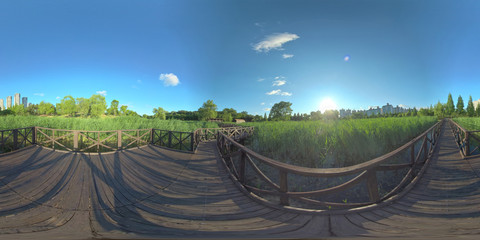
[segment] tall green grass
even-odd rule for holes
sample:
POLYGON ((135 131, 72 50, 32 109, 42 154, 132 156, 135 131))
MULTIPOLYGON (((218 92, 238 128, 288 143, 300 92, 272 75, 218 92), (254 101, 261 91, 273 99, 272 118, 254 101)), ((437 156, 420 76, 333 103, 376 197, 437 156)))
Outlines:
POLYGON ((96 131, 109 130, 140 129, 155 128, 165 130, 180 131, 191 132, 198 128, 218 128, 218 124, 213 122, 191 121, 150 119, 132 116, 109 117, 94 119, 96 118, 80 118, 58 117, 28 116, 10 116, 0 116, 0 130, 7 129, 11 129, 35 126, 59 129, 74 130, 96 131))
POLYGON ((480 117, 462 117, 458 118, 454 118, 453 120, 463 127, 467 130, 471 131, 480 130, 480 117))
POLYGON ((241 124, 256 127, 254 135, 247 142, 247 146, 261 154, 283 162, 308 167, 342 167, 357 164, 385 154, 399 147, 420 134, 437 122, 436 117, 406 117, 404 118, 383 118, 348 120, 330 121, 271 122, 249 123, 241 124))

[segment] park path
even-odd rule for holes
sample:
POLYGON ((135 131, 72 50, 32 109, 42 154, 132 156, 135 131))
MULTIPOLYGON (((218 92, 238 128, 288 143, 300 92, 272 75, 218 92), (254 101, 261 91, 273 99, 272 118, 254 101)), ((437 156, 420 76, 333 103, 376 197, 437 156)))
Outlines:
POLYGON ((54 151, 36 146, 10 153, 0 155, 0 239, 80 239, 103 238, 116 239, 149 238, 290 238, 369 237, 415 238, 442 237, 480 238, 480 157, 465 159, 461 157, 448 124, 444 124, 437 149, 422 179, 405 195, 398 200, 362 211, 339 214, 304 213, 266 206, 255 201, 236 186, 223 166, 214 142, 201 143, 195 155, 151 146, 111 153, 99 154, 78 153, 54 151))

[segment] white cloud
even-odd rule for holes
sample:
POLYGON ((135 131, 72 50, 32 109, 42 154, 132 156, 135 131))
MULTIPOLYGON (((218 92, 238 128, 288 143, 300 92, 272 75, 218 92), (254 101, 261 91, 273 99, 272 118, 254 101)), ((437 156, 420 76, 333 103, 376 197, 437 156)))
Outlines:
POLYGON ((265 80, 266 79, 262 78, 260 78, 256 81, 261 82, 265 80))
POLYGON ((105 90, 101 90, 103 91, 96 91, 96 94, 99 94, 105 96, 107 95, 107 91, 105 90))
POLYGON ((58 95, 56 98, 57 100, 61 99, 58 95))
POLYGON ((141 80, 137 80, 137 83, 141 84, 143 82, 141 80))
POLYGON ((291 58, 295 55, 291 54, 284 54, 281 56, 285 59, 291 58))
POLYGON ((265 105, 265 102, 263 102, 259 105, 265 105))
POLYGON ((295 40, 299 38, 299 36, 295 34, 284 32, 286 33, 276 33, 268 36, 262 41, 258 43, 254 44, 253 49, 258 52, 267 52, 273 49, 278 50, 282 50, 282 45, 290 41, 291 41, 295 40))
POLYGON ((278 95, 282 92, 281 91, 280 89, 276 90, 273 90, 270 92, 265 93, 268 95, 278 95))
POLYGON ((270 108, 265 108, 262 110, 266 111, 270 111, 272 109, 270 108))
POLYGON ((276 80, 274 81, 273 82, 273 86, 281 86, 285 84, 286 82, 286 80, 276 80))
POLYGON ((43 97, 44 95, 44 93, 34 93, 35 96, 39 96, 43 97))
POLYGON ((277 95, 286 96, 290 96, 293 94, 288 92, 283 92, 279 89, 276 90, 272 90, 271 92, 267 92, 266 95, 277 95))
POLYGON ((160 74, 159 79, 159 80, 163 81, 165 87, 166 86, 177 86, 180 82, 178 78, 175 74, 171 73, 167 73, 169 74, 160 74))

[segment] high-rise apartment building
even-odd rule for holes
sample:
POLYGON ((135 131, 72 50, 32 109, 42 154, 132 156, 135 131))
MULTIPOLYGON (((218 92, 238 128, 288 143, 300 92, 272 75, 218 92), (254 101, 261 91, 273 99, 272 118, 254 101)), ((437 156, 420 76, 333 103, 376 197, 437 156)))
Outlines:
POLYGON ((24 106, 24 108, 27 108, 28 106, 28 98, 27 97, 23 97, 22 99, 22 103, 24 106))
POLYGON ((7 96, 7 109, 10 109, 12 106, 12 96, 7 96))
POLYGON ((20 94, 18 93, 17 92, 14 96, 14 106, 20 105, 20 94))
POLYGON ((0 110, 3 110, 1 111, 5 110, 4 101, 3 97, 1 100, 0 98, 0 110))

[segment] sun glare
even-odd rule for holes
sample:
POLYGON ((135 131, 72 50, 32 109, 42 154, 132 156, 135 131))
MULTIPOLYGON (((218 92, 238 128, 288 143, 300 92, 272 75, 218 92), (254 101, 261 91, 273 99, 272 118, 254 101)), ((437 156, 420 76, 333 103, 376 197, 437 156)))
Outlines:
POLYGON ((327 97, 320 102, 319 110, 323 113, 327 110, 333 110, 337 109, 337 105, 336 104, 331 98, 327 97))

